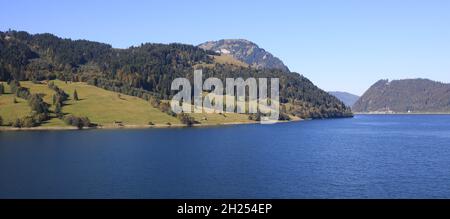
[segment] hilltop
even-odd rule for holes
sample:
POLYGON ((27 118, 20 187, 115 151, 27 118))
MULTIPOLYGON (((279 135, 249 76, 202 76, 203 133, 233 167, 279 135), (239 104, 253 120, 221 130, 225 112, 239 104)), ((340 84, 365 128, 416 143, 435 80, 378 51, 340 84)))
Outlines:
POLYGON ((242 39, 224 39, 222 40, 214 41, 210 41, 203 43, 197 46, 203 49, 213 51, 220 54, 230 55, 236 59, 245 63, 255 68, 260 69, 262 68, 277 69, 287 72, 289 72, 288 67, 279 59, 260 47, 254 43, 250 41, 242 39))

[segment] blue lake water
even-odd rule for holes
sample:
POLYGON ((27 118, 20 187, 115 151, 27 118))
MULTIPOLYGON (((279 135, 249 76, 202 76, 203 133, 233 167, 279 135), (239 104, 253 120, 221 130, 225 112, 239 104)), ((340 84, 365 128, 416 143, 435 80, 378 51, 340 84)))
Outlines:
POLYGON ((450 115, 359 115, 354 118, 306 121, 271 125, 244 125, 204 128, 125 130, 47 131, 17 132, 0 132, 0 198, 450 198, 450 115))

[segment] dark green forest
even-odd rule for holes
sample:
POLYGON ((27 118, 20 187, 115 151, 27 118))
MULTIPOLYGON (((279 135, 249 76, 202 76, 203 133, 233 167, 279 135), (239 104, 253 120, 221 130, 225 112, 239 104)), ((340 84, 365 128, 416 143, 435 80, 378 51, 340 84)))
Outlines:
POLYGON ((353 109, 358 112, 374 112, 417 113, 445 113, 450 112, 450 84, 419 78, 420 79, 386 80, 379 80, 368 89, 354 105, 353 109))
POLYGON ((219 55, 214 52, 204 50, 195 46, 175 43, 171 44, 163 44, 147 43, 125 49, 117 49, 107 44, 83 40, 63 39, 48 33, 42 34, 31 34, 21 31, 0 32, 0 81, 25 80, 39 81, 49 79, 58 79, 66 81, 82 81, 109 90, 139 97, 148 100, 155 99, 168 99, 175 93, 169 89, 173 79, 179 77, 192 78, 193 72, 196 67, 202 66, 204 78, 215 76, 221 79, 241 77, 245 79, 249 77, 278 77, 280 81, 280 97, 283 113, 295 115, 304 118, 327 118, 352 116, 351 110, 335 97, 320 89, 306 78, 296 72, 285 72, 275 69, 262 69, 246 68, 228 64, 219 64, 214 62, 213 55, 219 55))

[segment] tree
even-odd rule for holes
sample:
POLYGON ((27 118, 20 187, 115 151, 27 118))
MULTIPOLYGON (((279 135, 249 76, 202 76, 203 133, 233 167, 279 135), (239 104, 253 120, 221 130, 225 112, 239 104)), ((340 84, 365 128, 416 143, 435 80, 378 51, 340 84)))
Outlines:
POLYGON ((0 95, 4 94, 5 91, 3 83, 0 83, 0 95))
POLYGON ((66 124, 74 126, 78 128, 78 129, 82 129, 84 127, 89 127, 92 125, 89 119, 90 118, 84 117, 78 117, 71 115, 69 115, 64 117, 64 121, 66 124))
POLYGON ((3 119, 0 115, 0 126, 4 125, 3 124, 3 119))
POLYGON ((62 114, 62 110, 61 103, 57 102, 55 106, 55 113, 58 118, 62 118, 63 112, 62 114))
POLYGON ((33 120, 36 125, 40 124, 44 121, 48 120, 49 118, 48 114, 38 113, 34 111, 33 111, 30 116, 33 120))
POLYGON ((261 119, 261 114, 259 110, 258 112, 254 114, 250 114, 248 117, 249 120, 258 121, 262 120, 261 119))
POLYGON ((57 101, 58 102, 57 98, 58 100, 57 94, 55 94, 51 97, 53 97, 52 100, 53 105, 56 105, 57 101))
POLYGON ((157 98, 153 96, 152 95, 149 99, 150 104, 154 107, 156 108, 160 108, 159 107, 161 101, 157 98))
POLYGON ((30 92, 28 88, 22 87, 17 87, 15 90, 15 92, 16 96, 21 98, 24 99, 28 99, 30 95, 30 92))
POLYGON ((65 100, 66 101, 68 98, 68 94, 67 94, 61 89, 55 85, 53 81, 48 84, 48 87, 56 92, 55 93, 53 96, 53 105, 57 105, 55 104, 60 103, 62 106, 65 100))
POLYGON ((10 89, 12 94, 16 93, 17 88, 20 87, 20 83, 18 81, 14 80, 13 80, 9 82, 10 89))
POLYGON ((40 113, 47 114, 48 112, 48 104, 43 101, 42 97, 38 94, 31 94, 28 100, 28 102, 32 110, 38 112, 36 113, 40 113))
POLYGON ((83 127, 90 127, 91 125, 91 123, 88 117, 81 117, 80 119, 80 123, 81 123, 83 127))
POLYGON ((77 91, 75 88, 73 95, 75 101, 78 101, 79 100, 77 92, 77 91))
POLYGON ((35 127, 37 125, 33 118, 29 117, 26 117, 22 119, 21 124, 22 127, 35 127))
POLYGON ((18 117, 12 124, 13 127, 17 127, 18 128, 22 127, 22 124, 20 119, 18 117))
POLYGON ((187 114, 185 113, 181 113, 177 116, 178 118, 182 123, 188 125, 186 126, 191 126, 196 123, 195 119, 187 114))

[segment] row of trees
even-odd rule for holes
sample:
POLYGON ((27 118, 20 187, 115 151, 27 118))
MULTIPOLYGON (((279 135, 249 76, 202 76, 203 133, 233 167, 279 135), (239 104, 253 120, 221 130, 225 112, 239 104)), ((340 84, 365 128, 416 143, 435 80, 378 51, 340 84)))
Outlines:
POLYGON ((78 128, 78 129, 82 129, 84 127, 89 127, 92 125, 89 119, 90 118, 84 117, 79 117, 71 115, 70 115, 63 117, 64 122, 68 125, 74 126, 78 128))
MULTIPOLYGON (((62 109, 64 102, 68 100, 69 96, 66 92, 55 85, 53 81, 48 83, 48 87, 54 91, 55 93, 53 96, 53 104, 55 107, 55 113, 58 118, 63 119, 64 122, 68 125, 74 126, 78 128, 78 129, 82 129, 84 127, 89 127, 92 125, 88 117, 79 117, 72 115, 70 115, 64 116, 62 109)), ((79 100, 77 92, 75 88, 73 95, 73 100, 77 101, 79 100)))
POLYGON ((70 96, 61 89, 55 85, 53 81, 48 83, 48 87, 54 91, 55 93, 53 96, 52 100, 54 107, 55 105, 55 110, 54 112, 58 118, 62 118, 63 117, 62 108, 64 104, 64 103, 68 98, 70 96))
MULTIPOLYGON (((49 108, 49 104, 45 103, 43 99, 41 94, 31 94, 28 88, 22 87, 19 81, 11 80, 8 85, 9 85, 13 94, 22 99, 26 99, 32 111, 31 114, 22 118, 18 118, 12 122, 6 125, 20 128, 25 127, 34 127, 39 125, 50 118, 49 114, 50 112, 49 108)), ((87 117, 77 117, 72 115, 64 116, 62 112, 62 107, 65 101, 68 99, 69 95, 62 90, 53 83, 55 82, 50 82, 47 86, 51 89, 56 92, 53 96, 53 104, 55 107, 55 113, 59 118, 63 119, 66 124, 78 127, 78 128, 89 127, 92 125, 90 121, 87 117)), ((0 83, 0 94, 4 94, 5 91, 3 83, 0 83)), ((78 94, 75 89, 73 96, 74 100, 78 101, 78 94)), ((0 116, 0 126, 3 125, 3 120, 0 116)), ((16 101, 14 97, 15 103, 16 101)))
MULTIPOLYGON (((261 117, 266 115, 264 115, 264 114, 258 111, 259 112, 255 113, 249 114, 248 119, 250 120, 257 121, 261 121, 261 117)), ((292 119, 285 113, 281 112, 280 111, 278 120, 283 121, 289 121, 292 119)), ((266 116, 268 116, 267 114, 266 116)))
POLYGON ((23 118, 19 118, 10 124, 14 127, 33 127, 39 125, 43 122, 49 119, 49 105, 44 102, 41 94, 31 94, 28 88, 22 87, 18 81, 14 80, 8 82, 12 93, 18 97, 27 100, 28 104, 32 111, 30 115, 23 118))
POLYGON ((22 128, 26 128, 38 126, 48 119, 48 115, 42 114, 36 112, 32 112, 31 115, 23 117, 24 118, 18 118, 8 125, 13 127, 22 128))

